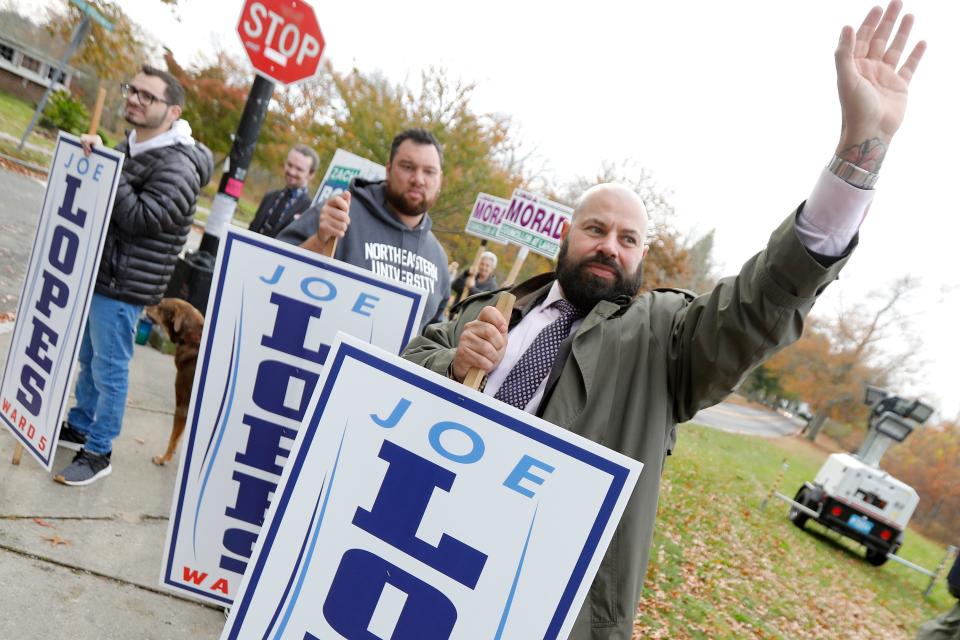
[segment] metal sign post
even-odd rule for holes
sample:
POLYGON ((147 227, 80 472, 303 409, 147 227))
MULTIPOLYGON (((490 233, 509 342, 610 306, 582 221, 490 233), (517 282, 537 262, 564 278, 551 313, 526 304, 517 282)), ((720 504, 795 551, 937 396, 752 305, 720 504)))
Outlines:
POLYGON ((55 84, 57 80, 63 73, 64 69, 92 28, 91 20, 98 22, 103 28, 109 31, 113 31, 113 24, 105 18, 91 6, 82 0, 71 0, 84 13, 84 17, 74 30, 69 44, 61 59, 55 72, 51 78, 49 84, 36 108, 34 114, 23 135, 18 146, 18 151, 22 150, 28 138, 39 119, 44 109, 55 84))

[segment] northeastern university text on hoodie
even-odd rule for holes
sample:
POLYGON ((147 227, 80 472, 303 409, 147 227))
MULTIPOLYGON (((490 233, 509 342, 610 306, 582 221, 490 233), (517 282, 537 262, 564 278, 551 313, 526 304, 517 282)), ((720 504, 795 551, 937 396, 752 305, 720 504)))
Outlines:
MULTIPOLYGON (((356 178, 351 184, 350 224, 344 237, 338 241, 334 258, 369 270, 377 274, 424 290, 427 294, 420 330, 428 324, 442 321, 444 309, 450 288, 447 255, 431 230, 432 222, 428 212, 413 230, 399 220, 386 208, 385 181, 372 181, 356 178)), ((317 232, 321 203, 312 206, 277 235, 277 239, 290 244, 301 244, 317 232)))

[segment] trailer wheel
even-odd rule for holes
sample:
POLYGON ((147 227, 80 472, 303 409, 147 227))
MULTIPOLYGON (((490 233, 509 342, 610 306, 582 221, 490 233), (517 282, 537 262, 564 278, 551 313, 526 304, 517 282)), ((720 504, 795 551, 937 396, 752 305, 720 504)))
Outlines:
MULTIPOLYGON (((792 521, 794 525, 802 529, 809 518, 809 516, 794 506, 791 506, 787 517, 792 521)), ((806 507, 806 487, 801 487, 794 498, 795 502, 802 504, 806 507)))
POLYGON ((875 549, 867 546, 866 553, 866 559, 872 566, 881 566, 887 562, 888 549, 875 549))

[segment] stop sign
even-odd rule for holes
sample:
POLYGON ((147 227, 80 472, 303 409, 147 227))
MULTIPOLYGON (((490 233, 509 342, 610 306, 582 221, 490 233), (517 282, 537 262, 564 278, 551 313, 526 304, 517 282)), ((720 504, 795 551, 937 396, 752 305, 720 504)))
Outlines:
POLYGON ((316 74, 324 45, 324 41, 312 7, 305 2, 298 0, 246 0, 237 27, 238 33, 253 66, 262 75, 278 83, 289 84, 309 78, 316 74))

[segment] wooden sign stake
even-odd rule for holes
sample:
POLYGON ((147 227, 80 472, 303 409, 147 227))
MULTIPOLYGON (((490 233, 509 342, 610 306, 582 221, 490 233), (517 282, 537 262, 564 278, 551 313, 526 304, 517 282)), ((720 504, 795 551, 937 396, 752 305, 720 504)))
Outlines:
POLYGON ((321 251, 321 254, 328 257, 333 258, 336 248, 338 239, 334 236, 327 240, 321 251))
POLYGON ((106 89, 101 86, 99 89, 88 133, 92 135, 96 135, 101 117, 106 94, 106 89))
POLYGON ((522 266, 529 253, 529 249, 526 247, 520 247, 515 261, 503 285, 506 287, 513 286, 522 266))
MULTIPOLYGON (((516 299, 514 295, 508 292, 503 292, 497 300, 496 308, 509 322, 513 307, 516 299)), ((471 368, 468 372, 464 379, 463 383, 472 389, 479 390, 486 377, 487 373, 478 368, 471 368)))

